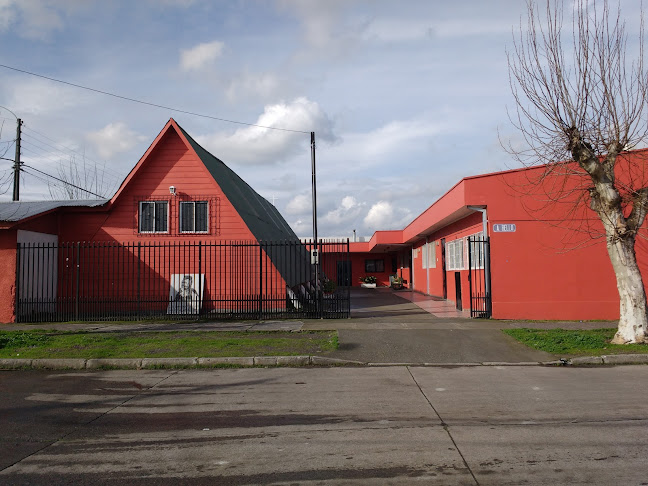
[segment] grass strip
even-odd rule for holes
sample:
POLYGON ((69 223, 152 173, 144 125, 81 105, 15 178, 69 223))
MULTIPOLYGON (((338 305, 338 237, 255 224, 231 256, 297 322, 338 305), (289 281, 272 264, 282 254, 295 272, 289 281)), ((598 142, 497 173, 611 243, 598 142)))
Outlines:
POLYGON ((214 357, 281 356, 325 354, 338 348, 337 331, 311 331, 289 332, 282 331, 236 332, 227 331, 127 332, 50 331, 37 329, 26 331, 0 331, 0 358, 23 358, 28 359, 51 358, 123 358, 168 357, 214 357))
POLYGON ((503 332, 511 336, 529 347, 558 355, 577 356, 598 356, 608 354, 639 353, 648 353, 648 346, 644 344, 617 345, 609 343, 618 329, 612 328, 588 330, 542 329, 519 328, 503 330, 503 332))

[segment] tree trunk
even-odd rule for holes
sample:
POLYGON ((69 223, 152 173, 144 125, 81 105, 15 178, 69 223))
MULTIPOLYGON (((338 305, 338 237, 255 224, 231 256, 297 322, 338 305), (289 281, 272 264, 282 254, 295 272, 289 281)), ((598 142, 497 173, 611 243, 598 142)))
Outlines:
POLYGON ((634 238, 618 239, 612 241, 608 238, 607 250, 615 273, 620 300, 620 317, 618 330, 612 342, 613 344, 641 343, 648 342, 648 312, 646 296, 641 274, 637 262, 634 247, 634 238))

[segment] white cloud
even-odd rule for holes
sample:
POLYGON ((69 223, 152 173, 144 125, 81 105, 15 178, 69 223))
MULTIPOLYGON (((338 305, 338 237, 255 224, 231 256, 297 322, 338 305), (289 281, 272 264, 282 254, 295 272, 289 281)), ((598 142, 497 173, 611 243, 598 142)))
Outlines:
POLYGON ((199 44, 189 49, 181 50, 180 57, 180 62, 181 68, 185 71, 193 71, 203 69, 214 63, 217 58, 221 56, 224 47, 224 43, 219 41, 211 41, 213 42, 199 44))
POLYGON ((125 123, 121 122, 111 123, 98 131, 87 134, 87 139, 95 145, 99 156, 105 159, 109 159, 117 153, 128 151, 138 143, 146 140, 148 138, 138 134, 127 127, 125 123))
POLYGON ((373 231, 380 230, 402 229, 405 225, 411 221, 412 217, 411 212, 405 208, 395 208, 389 201, 379 201, 372 206, 364 219, 364 226, 373 231))
POLYGON ((219 132, 208 136, 195 137, 197 141, 210 151, 226 162, 253 164, 273 164, 285 160, 289 157, 304 150, 310 144, 309 134, 292 131, 275 130, 267 127, 275 127, 306 132, 315 131, 319 140, 331 141, 335 139, 332 122, 318 104, 305 98, 301 97, 289 103, 281 103, 265 106, 264 113, 259 116, 255 124, 260 126, 251 126, 239 129, 230 135, 219 132))
POLYGON ((306 195, 301 194, 296 196, 287 204, 286 209, 287 214, 304 214, 312 210, 312 198, 306 195))
MULTIPOLYGON (((295 233, 300 237, 307 237, 312 236, 312 222, 307 220, 300 219, 289 224, 295 233)), ((318 237, 319 239, 319 234, 318 237)))
POLYGON ((27 114, 40 115, 50 114, 56 112, 60 112, 79 105, 85 102, 88 96, 87 93, 81 93, 77 90, 47 81, 41 79, 20 77, 14 79, 3 88, 9 99, 6 103, 16 114, 21 115, 27 114))
POLYGON ((236 101, 240 99, 249 99, 250 96, 258 97, 266 99, 275 94, 284 91, 286 80, 282 81, 275 73, 253 73, 245 72, 236 76, 231 79, 228 86, 225 91, 227 98, 231 101, 236 101))
POLYGON ((13 27, 18 35, 25 38, 45 40, 54 32, 63 30, 65 18, 84 6, 85 1, 79 0, 52 1, 42 0, 0 0, 0 30, 6 30, 13 27))
MULTIPOLYGON (((277 3, 285 11, 296 17, 300 21, 303 39, 311 50, 316 50, 320 56, 326 54, 335 57, 348 55, 361 41, 361 34, 368 23, 364 17, 358 18, 354 16, 345 17, 345 11, 351 7, 351 2, 343 0, 281 0, 277 3)), ((310 54, 306 52, 300 52, 303 57, 310 58, 310 54)))
POLYGON ((413 155, 418 158, 421 154, 430 152, 430 147, 436 137, 454 130, 453 122, 450 118, 438 122, 420 117, 409 120, 395 120, 372 131, 351 133, 341 136, 341 143, 327 149, 327 157, 332 160, 336 160, 339 165, 335 170, 344 170, 357 172, 386 163, 393 164, 404 164, 406 156, 413 155))
POLYGON ((342 224, 356 219, 361 213, 365 204, 357 201, 355 197, 351 196, 345 196, 342 200, 339 207, 328 212, 323 218, 325 222, 333 224, 342 224))

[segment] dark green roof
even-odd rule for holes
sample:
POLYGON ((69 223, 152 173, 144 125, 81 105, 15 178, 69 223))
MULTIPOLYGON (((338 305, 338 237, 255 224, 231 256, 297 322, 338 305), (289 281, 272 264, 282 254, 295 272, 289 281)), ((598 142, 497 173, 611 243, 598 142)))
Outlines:
POLYGON ((241 217, 258 242, 293 242, 298 253, 300 262, 296 265, 295 254, 291 256, 278 245, 264 245, 264 249, 275 266, 290 287, 310 280, 310 255, 292 229, 278 211, 274 205, 261 196, 222 161, 207 151, 190 136, 183 128, 178 125, 180 129, 227 198, 241 217))

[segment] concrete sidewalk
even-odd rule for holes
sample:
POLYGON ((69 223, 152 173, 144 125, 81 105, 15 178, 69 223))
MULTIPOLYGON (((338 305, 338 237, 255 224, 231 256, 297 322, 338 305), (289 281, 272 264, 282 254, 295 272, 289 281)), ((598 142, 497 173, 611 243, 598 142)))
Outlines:
MULTIPOLYGON (((560 357, 528 348, 500 331, 504 329, 526 327, 537 328, 592 329, 617 326, 617 322, 530 322, 486 320, 461 317, 439 317, 424 309, 432 309, 428 301, 439 302, 436 298, 423 296, 408 291, 394 292, 389 289, 353 289, 351 319, 327 320, 223 321, 203 322, 142 322, 116 323, 112 322, 94 323, 12 324, 2 326, 0 330, 37 329, 80 330, 95 332, 124 332, 205 330, 216 331, 270 331, 337 330, 339 334, 339 349, 324 356, 333 358, 368 363, 408 363, 412 364, 501 362, 505 363, 544 362, 554 360, 560 357)), ((449 307, 445 301, 432 308, 449 307)))

